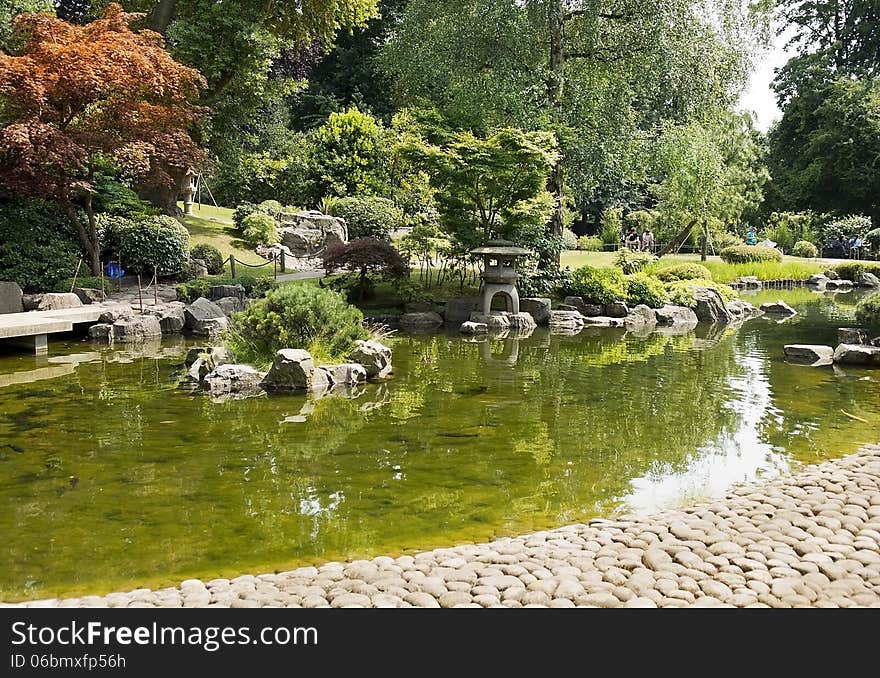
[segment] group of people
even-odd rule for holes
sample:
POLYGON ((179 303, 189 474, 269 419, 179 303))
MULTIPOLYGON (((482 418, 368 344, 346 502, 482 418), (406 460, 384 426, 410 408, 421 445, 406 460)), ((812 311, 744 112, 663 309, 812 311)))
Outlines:
POLYGON ((829 252, 828 256, 835 258, 840 258, 861 259, 864 247, 864 243, 861 237, 857 235, 847 239, 839 235, 828 244, 827 249, 829 252))
POLYGON ((655 246, 655 240, 654 235, 650 228, 647 228, 640 234, 635 226, 630 226, 623 239, 625 246, 632 250, 638 251, 640 250, 652 252, 655 246))

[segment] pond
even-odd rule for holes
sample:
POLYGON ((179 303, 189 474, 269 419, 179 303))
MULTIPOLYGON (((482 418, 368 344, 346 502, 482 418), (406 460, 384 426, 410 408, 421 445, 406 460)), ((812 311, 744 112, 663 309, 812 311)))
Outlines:
POLYGON ((880 424, 880 371, 787 365, 782 358, 783 343, 835 343, 836 327, 851 323, 853 296, 796 291, 768 293, 753 303, 784 297, 800 314, 786 323, 760 318, 735 329, 702 326, 688 335, 635 337, 618 330, 587 330, 570 338, 540 331, 525 339, 472 343, 447 335, 398 337, 393 340, 395 374, 388 383, 367 385, 357 397, 313 399, 295 396, 216 402, 180 387, 185 341, 127 350, 99 348, 75 338, 51 344, 49 359, 5 353, 0 362, 0 600, 102 593, 145 586, 171 585, 191 576, 206 578, 288 568, 325 561, 401 553, 516 534, 631 511, 646 512, 720 495, 733 484, 854 451, 863 443, 877 441, 880 424))

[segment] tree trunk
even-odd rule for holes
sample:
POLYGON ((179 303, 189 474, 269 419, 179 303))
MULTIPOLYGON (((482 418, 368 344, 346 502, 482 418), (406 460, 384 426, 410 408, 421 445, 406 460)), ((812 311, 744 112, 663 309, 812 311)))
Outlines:
POLYGON ((160 0, 152 12, 149 25, 150 29, 159 33, 165 35, 168 27, 174 17, 176 0, 160 0))
MULTIPOLYGON (((547 83, 547 94, 550 111, 553 121, 559 121, 564 85, 565 53, 565 40, 564 9, 562 0, 552 0, 549 7, 550 67, 550 72, 547 83)), ((563 160, 561 156, 553 168, 548 183, 548 190, 553 194, 555 202, 554 212, 548 227, 549 234, 561 238, 564 229, 563 208, 564 179, 563 170, 563 160)))
POLYGON ((686 228, 657 253, 657 257, 661 257, 676 249, 682 241, 683 241, 688 237, 696 224, 696 221, 691 221, 686 228))
POLYGON ((89 234, 76 213, 76 207, 71 203, 67 202, 62 205, 63 210, 76 231, 83 252, 88 258, 90 270, 93 276, 99 276, 101 273, 100 256, 100 248, 96 233, 94 226, 94 217, 91 206, 91 200, 89 197, 88 208, 90 223, 89 231, 92 233, 91 239, 89 234))

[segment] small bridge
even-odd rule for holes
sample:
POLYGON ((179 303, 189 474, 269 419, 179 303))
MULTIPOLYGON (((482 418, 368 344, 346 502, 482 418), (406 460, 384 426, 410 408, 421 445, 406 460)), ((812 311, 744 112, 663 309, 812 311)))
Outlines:
POLYGON ((32 311, 20 313, 0 314, 0 341, 17 345, 27 349, 38 355, 48 353, 48 334, 73 331, 75 325, 94 324, 106 309, 102 305, 94 304, 75 308, 50 311, 32 311))

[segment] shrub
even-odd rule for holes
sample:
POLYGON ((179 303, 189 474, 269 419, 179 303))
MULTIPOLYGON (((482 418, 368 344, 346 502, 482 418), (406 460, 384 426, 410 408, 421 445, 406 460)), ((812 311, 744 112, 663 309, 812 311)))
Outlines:
POLYGON ((570 229, 567 228, 563 230, 562 237, 562 245, 564 250, 576 250, 578 247, 578 238, 576 234, 570 229))
POLYGON ((721 251, 730 247, 743 246, 744 242, 742 238, 735 234, 725 230, 714 230, 711 234, 711 242, 716 251, 721 251))
POLYGON ((312 158, 314 165, 314 178, 319 195, 365 195, 381 193, 387 190, 387 154, 384 129, 379 120, 354 108, 341 112, 334 112, 311 134, 312 158))
MULTIPOLYGON (((68 278, 76 271, 80 250, 75 233, 67 218, 55 204, 37 200, 0 203, 0 279, 17 282, 25 292, 39 292, 51 289, 61 280, 68 278)), ((83 271, 88 271, 88 265, 83 261, 83 271)))
POLYGON ((845 280, 856 281, 862 273, 867 272, 880 277, 880 263, 875 262, 855 261, 848 261, 835 266, 833 270, 836 271, 840 278, 845 280))
POLYGON ((666 290, 671 304, 693 308, 696 304, 694 297, 694 289, 700 287, 706 287, 717 290, 725 300, 729 301, 738 297, 735 290, 726 285, 709 280, 700 279, 680 280, 671 282, 666 284, 666 290))
POLYGON ((590 302, 598 304, 605 304, 624 299, 626 295, 624 275, 617 269, 599 269, 587 266, 575 270, 572 274, 569 286, 565 293, 581 297, 590 302))
POLYGON ((618 207, 616 208, 606 208, 602 213, 600 219, 600 237, 605 244, 615 244, 621 242, 622 238, 623 220, 623 209, 618 207))
POLYGON ((712 280, 712 275, 708 268, 700 264, 692 263, 684 263, 661 269, 653 272, 654 277, 665 283, 680 280, 688 280, 695 279, 712 280))
POLYGON ((180 284, 176 287, 177 299, 181 301, 191 302, 200 297, 208 297, 210 287, 217 285, 242 285, 248 297, 255 298, 263 296, 269 291, 279 286, 271 277, 240 276, 234 279, 228 276, 221 277, 207 277, 199 278, 180 284))
POLYGON ((823 238, 823 244, 838 237, 848 240, 854 236, 858 235, 862 235, 870 231, 872 226, 870 218, 864 216, 854 215, 832 221, 823 226, 821 230, 821 234, 823 238))
POLYGON ((348 236, 350 240, 365 237, 370 237, 382 240, 388 240, 392 231, 399 229, 404 225, 404 213, 388 199, 376 197, 347 197, 345 198, 336 198, 331 201, 329 213, 345 220, 348 230, 348 236))
POLYGON ((880 255, 880 228, 877 228, 870 231, 865 234, 864 239, 870 246, 875 256, 880 255))
POLYGON ((643 270, 657 259, 654 255, 649 252, 634 251, 627 248, 622 248, 618 250, 615 260, 615 264, 626 276, 643 270))
POLYGON ((176 275, 183 271, 188 260, 189 246, 189 234, 182 224, 172 217, 161 215, 143 219, 133 220, 120 217, 106 217, 98 221, 104 231, 105 245, 111 254, 119 256, 123 268, 128 272, 153 275, 154 266, 157 274, 163 276, 176 275))
POLYGON ((259 210, 265 212, 271 216, 276 217, 286 210, 285 208, 281 203, 276 200, 264 200, 257 206, 259 210))
POLYGON ((603 243, 601 238, 594 236, 581 236, 577 241, 577 249, 584 251, 601 251, 603 243))
POLYGON ((752 246, 744 245, 727 248, 721 251, 719 256, 727 263, 747 263, 765 261, 774 261, 781 262, 783 257, 781 252, 775 248, 760 246, 752 246))
POLYGON ((159 210, 140 198, 135 191, 123 184, 109 177, 100 177, 96 182, 96 191, 93 205, 95 212, 106 213, 111 215, 132 218, 140 218, 154 216, 159 214, 159 210))
POLYGON ((233 223, 237 231, 243 232, 244 228, 244 220, 253 213, 263 211, 258 205, 247 202, 238 205, 233 213, 233 223))
POLYGON ((243 239, 250 245, 254 247, 261 244, 268 245, 279 242, 279 237, 276 220, 267 213, 260 211, 255 211, 244 218, 243 222, 243 239))
POLYGON ((872 326, 880 326, 880 292, 875 292, 863 298, 856 304, 855 311, 855 319, 861 324, 872 326))
POLYGON ((793 256, 805 258, 814 258, 818 257, 818 249, 814 244, 808 241, 801 240, 795 243, 792 249, 793 256))
POLYGON ((219 250, 210 244, 202 243, 191 248, 190 255, 190 259, 198 259, 204 261, 210 275, 215 275, 223 273, 224 267, 224 258, 219 250))
POLYGON ((372 278, 398 279, 409 276, 409 265, 390 243, 373 238, 358 238, 346 244, 340 244, 327 248, 322 256, 323 266, 328 274, 341 269, 348 269, 356 275, 346 287, 352 297, 362 301, 375 282, 372 278))
POLYGON ((558 294, 572 294, 572 270, 567 267, 563 269, 545 269, 527 270, 520 273, 517 285, 521 297, 537 297, 554 296, 558 294))
POLYGON ((664 285, 661 281, 645 273, 636 273, 626 277, 625 286, 626 302, 630 305, 645 304, 652 308, 658 308, 667 302, 669 297, 664 285))
POLYGON ((85 288, 101 290, 103 286, 104 294, 109 294, 113 289, 113 283, 110 279, 97 276, 77 276, 75 280, 71 277, 58 281, 51 290, 55 292, 71 292, 72 287, 85 288))
POLYGON ((367 332, 363 326, 363 316, 358 309, 348 304, 337 292, 311 285, 292 284, 281 287, 268 293, 265 299, 252 303, 243 311, 233 316, 233 326, 228 333, 229 343, 239 360, 264 365, 272 361, 276 352, 284 348, 306 349, 316 358, 331 360, 343 358, 353 350, 355 340, 367 338, 367 332))

